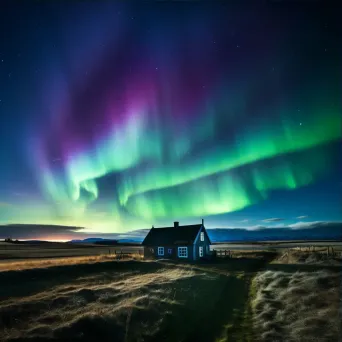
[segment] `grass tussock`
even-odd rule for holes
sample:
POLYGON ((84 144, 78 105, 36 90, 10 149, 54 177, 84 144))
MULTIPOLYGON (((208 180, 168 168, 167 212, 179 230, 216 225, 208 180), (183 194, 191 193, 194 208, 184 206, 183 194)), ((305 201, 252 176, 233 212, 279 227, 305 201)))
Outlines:
POLYGON ((74 265, 83 264, 88 264, 102 262, 106 262, 115 260, 142 260, 144 255, 138 254, 134 254, 126 255, 120 259, 119 259, 120 255, 112 254, 107 254, 90 256, 68 257, 61 258, 43 259, 39 259, 19 261, 7 261, 0 264, 0 271, 17 271, 29 269, 45 268, 49 267, 58 266, 74 265))
POLYGON ((260 273, 254 278, 252 286, 254 290, 252 305, 254 320, 254 328, 256 336, 258 336, 257 341, 282 341, 286 342, 325 341, 338 341, 340 331, 341 321, 339 309, 342 303, 340 298, 341 274, 333 272, 321 270, 316 272, 299 272, 291 273, 268 271, 260 273))

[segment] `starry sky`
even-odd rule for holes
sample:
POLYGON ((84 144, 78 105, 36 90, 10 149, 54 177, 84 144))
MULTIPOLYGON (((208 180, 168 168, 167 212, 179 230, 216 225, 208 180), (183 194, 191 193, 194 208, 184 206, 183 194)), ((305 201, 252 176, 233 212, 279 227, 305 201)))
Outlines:
POLYGON ((185 223, 198 223, 203 217, 208 228, 235 227, 284 227, 321 222, 342 222, 341 192, 342 188, 340 53, 338 6, 323 6, 323 2, 257 2, 253 5, 233 5, 228 2, 150 2, 130 3, 49 1, 45 2, 18 2, 4 1, 0 13, 0 224, 51 224, 85 227, 84 233, 117 233, 156 226, 170 225, 175 220, 185 223))

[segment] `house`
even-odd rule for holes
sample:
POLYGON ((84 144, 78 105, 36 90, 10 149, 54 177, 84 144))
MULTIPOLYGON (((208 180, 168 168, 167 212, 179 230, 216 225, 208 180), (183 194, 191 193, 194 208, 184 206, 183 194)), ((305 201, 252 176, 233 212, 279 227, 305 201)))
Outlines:
POLYGON ((211 242, 204 226, 204 221, 202 218, 202 223, 200 224, 179 226, 179 222, 174 222, 174 226, 171 227, 157 228, 152 227, 142 243, 144 247, 144 258, 160 258, 196 260, 207 257, 211 254, 209 249, 211 242))

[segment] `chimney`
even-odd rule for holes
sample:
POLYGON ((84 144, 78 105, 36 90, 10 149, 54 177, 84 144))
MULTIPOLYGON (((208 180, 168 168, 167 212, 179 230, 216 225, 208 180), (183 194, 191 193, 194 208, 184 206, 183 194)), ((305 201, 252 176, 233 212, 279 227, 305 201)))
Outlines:
POLYGON ((179 223, 180 222, 176 221, 174 223, 174 228, 178 228, 179 227, 179 223))
POLYGON ((202 224, 204 227, 204 219, 202 219, 202 224))
POLYGON ((154 227, 154 225, 152 225, 152 230, 154 227))

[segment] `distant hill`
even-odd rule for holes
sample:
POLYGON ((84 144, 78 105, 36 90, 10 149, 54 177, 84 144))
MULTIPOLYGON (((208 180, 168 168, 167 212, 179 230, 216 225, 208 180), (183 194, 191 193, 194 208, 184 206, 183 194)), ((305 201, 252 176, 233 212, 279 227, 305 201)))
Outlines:
POLYGON ((337 240, 342 241, 342 224, 337 224, 335 225, 325 226, 323 225, 318 227, 301 229, 294 229, 286 227, 284 228, 265 228, 253 230, 247 230, 242 228, 232 229, 207 229, 210 239, 214 242, 243 242, 266 241, 271 241, 310 240, 337 240))
POLYGON ((78 239, 69 241, 69 243, 93 243, 101 241, 112 241, 112 239, 96 238, 85 238, 87 239, 80 240, 78 239))

